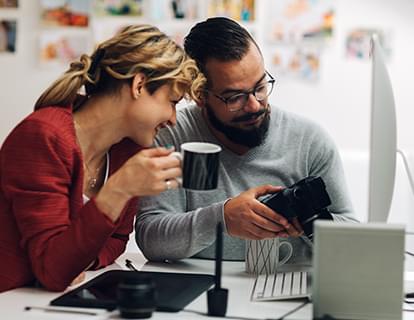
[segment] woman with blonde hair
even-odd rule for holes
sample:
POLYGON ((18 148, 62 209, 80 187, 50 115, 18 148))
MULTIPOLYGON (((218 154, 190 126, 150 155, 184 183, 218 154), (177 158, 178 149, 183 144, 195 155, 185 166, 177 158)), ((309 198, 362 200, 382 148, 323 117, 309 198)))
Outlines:
POLYGON ((102 43, 91 56, 82 55, 79 61, 73 62, 68 70, 40 96, 32 113, 16 126, 6 139, 0 151, 0 282, 0 292, 21 286, 39 284, 53 291, 62 291, 87 269, 97 269, 112 263, 125 249, 133 224, 139 196, 156 194, 178 186, 175 178, 181 176, 180 164, 176 158, 168 155, 174 150, 151 147, 158 129, 176 122, 175 106, 182 97, 197 99, 205 80, 194 63, 177 44, 156 28, 148 25, 126 27, 112 38, 102 43))

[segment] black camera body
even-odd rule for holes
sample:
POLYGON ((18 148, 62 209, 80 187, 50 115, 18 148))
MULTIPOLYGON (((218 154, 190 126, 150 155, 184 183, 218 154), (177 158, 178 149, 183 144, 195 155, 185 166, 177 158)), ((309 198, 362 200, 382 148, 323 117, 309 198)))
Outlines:
POLYGON ((313 224, 314 220, 318 219, 333 220, 332 216, 327 208, 331 203, 331 201, 326 189, 325 183, 321 177, 310 176, 301 180, 277 193, 262 198, 260 201, 279 214, 284 216, 291 224, 294 218, 297 218, 303 229, 307 237, 311 239, 313 238, 313 224))

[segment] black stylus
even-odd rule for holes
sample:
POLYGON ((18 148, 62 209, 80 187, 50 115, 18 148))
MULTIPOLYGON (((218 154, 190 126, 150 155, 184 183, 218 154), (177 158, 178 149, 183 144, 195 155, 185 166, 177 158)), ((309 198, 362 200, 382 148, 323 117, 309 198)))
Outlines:
POLYGON ((218 222, 216 229, 216 247, 215 268, 215 287, 217 288, 221 288, 222 265, 223 247, 223 231, 222 224, 218 222))
POLYGON ((228 290, 221 287, 222 260, 223 250, 223 228, 221 223, 218 222, 216 230, 216 241, 215 264, 215 287, 209 290, 207 294, 208 304, 208 314, 212 316, 223 317, 225 316, 227 308, 228 290))

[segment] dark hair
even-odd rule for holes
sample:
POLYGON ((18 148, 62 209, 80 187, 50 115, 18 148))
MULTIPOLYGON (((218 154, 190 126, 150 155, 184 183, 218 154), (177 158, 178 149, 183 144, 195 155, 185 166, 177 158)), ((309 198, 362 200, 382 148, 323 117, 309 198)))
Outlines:
POLYGON ((212 58, 221 61, 241 60, 247 52, 252 42, 260 50, 255 41, 248 31, 235 21, 225 17, 213 17, 196 24, 185 38, 184 43, 184 49, 189 56, 195 60, 200 70, 206 75, 205 65, 208 59, 212 58))

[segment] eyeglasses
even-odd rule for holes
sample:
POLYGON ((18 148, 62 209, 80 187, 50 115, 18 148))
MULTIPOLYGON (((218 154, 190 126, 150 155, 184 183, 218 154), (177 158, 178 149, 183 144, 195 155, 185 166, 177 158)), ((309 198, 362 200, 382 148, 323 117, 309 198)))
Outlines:
POLYGON ((217 98, 226 104, 227 109, 231 112, 237 112, 245 107, 249 98, 250 94, 252 94, 258 102, 265 100, 271 93, 276 81, 266 70, 266 74, 270 79, 265 82, 260 83, 252 89, 248 91, 242 92, 232 95, 229 97, 223 97, 211 91, 207 90, 205 91, 209 92, 217 98))

